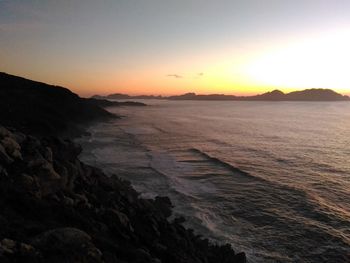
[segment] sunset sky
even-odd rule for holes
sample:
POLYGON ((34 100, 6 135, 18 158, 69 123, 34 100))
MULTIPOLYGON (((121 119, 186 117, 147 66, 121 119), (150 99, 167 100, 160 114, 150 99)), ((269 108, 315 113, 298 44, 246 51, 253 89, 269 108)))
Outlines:
POLYGON ((167 95, 193 92, 205 94, 218 93, 244 95, 260 93, 278 88, 284 91, 298 90, 308 88, 330 88, 344 94, 350 94, 350 0, 344 0, 201 0, 103 0, 99 1, 85 0, 60 1, 54 0, 0 0, 0 71, 67 87, 83 96, 112 93, 145 94, 158 94, 167 95))

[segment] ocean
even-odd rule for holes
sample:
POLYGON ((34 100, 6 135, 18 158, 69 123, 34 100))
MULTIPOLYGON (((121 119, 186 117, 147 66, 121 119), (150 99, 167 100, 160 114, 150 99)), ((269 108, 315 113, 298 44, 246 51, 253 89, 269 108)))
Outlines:
POLYGON ((99 167, 109 174, 115 174, 132 182, 133 186, 145 197, 169 196, 174 204, 174 217, 183 216, 187 221, 185 225, 192 228, 199 234, 221 243, 228 242, 238 252, 245 251, 250 262, 350 262, 350 102, 256 102, 222 101, 182 101, 146 100, 147 107, 115 107, 108 110, 124 117, 108 122, 96 124, 89 129, 91 135, 83 137, 78 140, 83 146, 82 160, 87 163, 99 167))

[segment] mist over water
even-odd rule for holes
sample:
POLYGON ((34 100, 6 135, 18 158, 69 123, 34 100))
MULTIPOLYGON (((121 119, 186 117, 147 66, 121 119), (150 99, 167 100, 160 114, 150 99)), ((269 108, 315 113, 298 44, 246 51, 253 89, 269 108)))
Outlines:
POLYGON ((91 136, 79 139, 83 146, 82 160, 129 180, 145 196, 166 195, 170 197, 175 206, 175 216, 182 215, 188 220, 186 224, 199 233, 219 242, 229 242, 237 250, 247 252, 249 262, 350 262, 350 102, 237 102, 197 101, 146 101, 149 107, 112 108, 108 110, 126 117, 111 122, 98 124, 90 128, 91 136))

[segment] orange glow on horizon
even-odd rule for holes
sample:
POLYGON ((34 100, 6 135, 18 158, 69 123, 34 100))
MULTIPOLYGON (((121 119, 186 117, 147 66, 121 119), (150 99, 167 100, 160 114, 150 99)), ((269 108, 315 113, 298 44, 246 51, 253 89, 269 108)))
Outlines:
POLYGON ((133 71, 117 72, 111 72, 108 79, 103 78, 104 74, 85 85, 76 83, 68 86, 76 87, 77 92, 86 96, 97 94, 125 93, 132 95, 177 95, 189 92, 194 92, 198 94, 222 94, 243 96, 260 94, 276 89, 287 92, 312 88, 325 88, 332 89, 342 94, 350 94, 350 80, 347 73, 349 67, 350 55, 348 48, 350 44, 350 30, 346 29, 339 30, 311 38, 306 38, 302 41, 298 39, 294 41, 287 39, 285 44, 280 43, 261 49, 253 46, 247 47, 244 53, 231 47, 223 48, 215 53, 209 51, 205 56, 201 53, 195 54, 190 57, 186 56, 173 58, 169 58, 165 64, 163 60, 150 67, 146 64, 133 71), (173 74, 178 76, 167 76, 173 74))
POLYGON ((345 95, 350 95, 350 82, 347 71, 349 67, 350 55, 348 48, 350 44, 350 30, 346 29, 342 30, 338 30, 317 36, 319 37, 289 39, 276 43, 264 43, 264 45, 245 44, 244 48, 230 45, 224 45, 214 50, 201 50, 192 54, 185 53, 180 56, 176 54, 151 61, 145 58, 120 67, 112 58, 99 62, 98 66, 84 61, 75 61, 58 72, 52 72, 40 65, 20 70, 16 63, 8 63, 6 71, 10 74, 14 74, 36 80, 66 87, 84 97, 88 97, 96 94, 103 95, 115 93, 122 93, 132 95, 178 95, 190 92, 194 92, 198 94, 222 94, 243 96, 260 94, 276 89, 286 92, 311 88, 328 88, 345 95))

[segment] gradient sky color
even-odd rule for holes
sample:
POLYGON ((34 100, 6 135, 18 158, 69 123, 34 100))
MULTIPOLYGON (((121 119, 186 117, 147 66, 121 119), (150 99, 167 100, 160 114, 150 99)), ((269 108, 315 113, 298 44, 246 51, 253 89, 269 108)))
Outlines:
POLYGON ((196 0, 66 0, 0 0, 0 71, 67 87, 83 96, 116 92, 134 94, 161 94, 166 95, 193 92, 205 94, 218 93, 245 95, 260 93, 277 88, 286 91, 308 88, 331 88, 344 94, 350 94, 350 0, 218 0, 214 1, 196 0))

